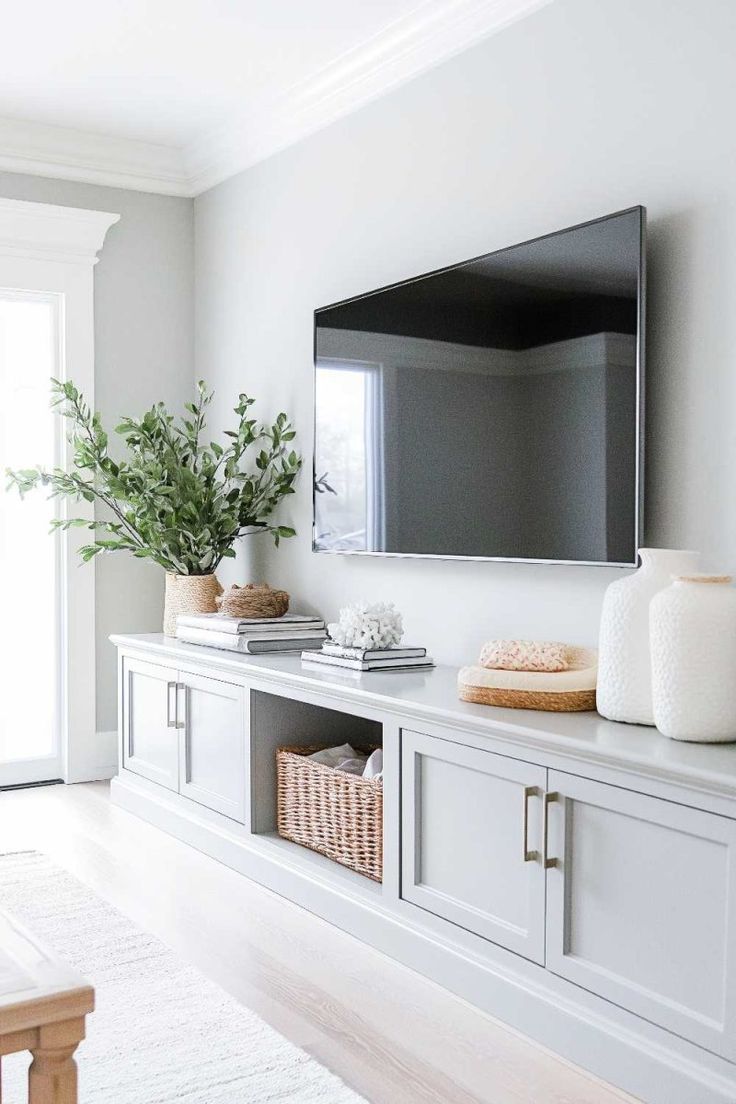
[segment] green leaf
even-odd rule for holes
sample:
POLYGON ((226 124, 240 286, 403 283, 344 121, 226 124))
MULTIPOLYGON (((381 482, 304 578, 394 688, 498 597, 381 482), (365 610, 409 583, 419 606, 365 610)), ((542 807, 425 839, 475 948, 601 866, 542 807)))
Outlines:
POLYGON ((154 404, 139 418, 121 417, 115 431, 122 445, 114 450, 115 461, 108 454, 108 437, 99 414, 93 411, 73 382, 52 380, 51 403, 68 424, 72 464, 70 470, 32 468, 6 472, 9 489, 14 487, 21 496, 42 485, 52 497, 95 504, 96 519, 60 518, 51 523, 53 532, 85 527, 106 534, 81 548, 79 557, 86 563, 100 553, 126 551, 180 574, 198 574, 216 569, 222 559, 235 556, 234 543, 243 532, 270 531, 276 543, 295 532, 290 526, 272 525, 268 519, 289 493, 302 461, 293 450, 287 457, 281 442, 294 439, 294 430, 282 412, 270 426, 248 416, 255 400, 243 393, 238 398, 236 427, 224 431, 227 447, 214 440, 206 447, 199 442, 212 396, 202 380, 197 385, 197 401, 185 405, 186 418, 176 421, 161 402, 154 404))

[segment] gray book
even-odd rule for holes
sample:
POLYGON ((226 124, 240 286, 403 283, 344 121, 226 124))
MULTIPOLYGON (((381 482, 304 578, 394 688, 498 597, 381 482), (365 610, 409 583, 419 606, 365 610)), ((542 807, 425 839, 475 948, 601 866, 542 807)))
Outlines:
POLYGON ((310 640, 284 638, 276 640, 267 640, 249 641, 242 650, 248 654, 256 654, 286 652, 301 652, 308 655, 317 654, 325 638, 316 636, 310 640))

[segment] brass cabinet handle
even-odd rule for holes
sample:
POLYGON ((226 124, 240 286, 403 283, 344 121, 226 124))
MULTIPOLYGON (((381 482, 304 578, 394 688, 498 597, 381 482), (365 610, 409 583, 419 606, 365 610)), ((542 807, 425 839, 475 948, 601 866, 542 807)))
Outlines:
POLYGON ((167 727, 177 728, 176 715, 177 708, 176 693, 177 683, 173 681, 169 681, 167 684, 167 727), (172 717, 171 700, 171 692, 173 688, 175 694, 174 701, 174 708, 173 715, 172 717))
POLYGON ((539 796, 540 792, 539 788, 535 786, 525 786, 523 792, 523 862, 536 861, 539 857, 539 852, 535 850, 529 850, 528 844, 529 798, 539 796))
POLYGON ((543 854, 544 858, 543 863, 545 869, 553 868, 559 866, 559 860, 555 857, 550 858, 548 845, 549 839, 549 805, 559 800, 559 794, 556 792, 548 792, 544 794, 543 838, 543 854))

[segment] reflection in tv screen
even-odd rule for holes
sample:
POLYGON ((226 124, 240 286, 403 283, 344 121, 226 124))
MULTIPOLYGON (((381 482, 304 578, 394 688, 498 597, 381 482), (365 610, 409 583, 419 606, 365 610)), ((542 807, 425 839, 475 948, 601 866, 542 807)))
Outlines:
POLYGON ((643 208, 627 211, 316 311, 316 400, 314 549, 321 551, 629 564, 636 561, 639 515, 639 427, 643 300, 643 208))

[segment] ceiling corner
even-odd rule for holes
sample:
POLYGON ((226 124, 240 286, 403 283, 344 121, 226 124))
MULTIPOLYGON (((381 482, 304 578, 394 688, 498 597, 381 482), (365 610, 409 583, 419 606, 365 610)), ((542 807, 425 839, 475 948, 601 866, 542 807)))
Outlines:
POLYGON ((254 106, 235 123, 214 131, 186 147, 184 152, 191 192, 196 195, 354 111, 549 4, 554 0, 429 0, 407 16, 395 22, 291 89, 277 100, 254 106))

